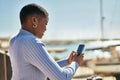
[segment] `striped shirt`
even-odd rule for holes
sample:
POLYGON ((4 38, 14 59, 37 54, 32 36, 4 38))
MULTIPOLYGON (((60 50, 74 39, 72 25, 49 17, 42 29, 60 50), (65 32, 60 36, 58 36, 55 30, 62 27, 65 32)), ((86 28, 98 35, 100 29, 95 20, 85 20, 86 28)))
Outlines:
POLYGON ((50 80, 71 80, 76 71, 78 67, 78 63, 73 61, 70 65, 68 65, 67 60, 63 60, 56 62, 50 55, 46 49, 44 44, 36 37, 31 33, 25 30, 21 29, 17 36, 13 37, 10 42, 10 47, 9 49, 10 53, 10 57, 12 68, 12 80, 45 80, 47 76, 48 78, 49 76, 50 80), (67 67, 63 68, 61 68, 65 66, 67 67))

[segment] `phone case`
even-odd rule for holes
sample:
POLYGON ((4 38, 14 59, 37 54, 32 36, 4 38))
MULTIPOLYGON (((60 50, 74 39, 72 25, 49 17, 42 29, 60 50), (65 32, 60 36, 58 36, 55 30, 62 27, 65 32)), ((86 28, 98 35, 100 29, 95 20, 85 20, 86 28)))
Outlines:
POLYGON ((80 44, 77 50, 78 55, 80 55, 82 52, 85 46, 84 44, 80 44))

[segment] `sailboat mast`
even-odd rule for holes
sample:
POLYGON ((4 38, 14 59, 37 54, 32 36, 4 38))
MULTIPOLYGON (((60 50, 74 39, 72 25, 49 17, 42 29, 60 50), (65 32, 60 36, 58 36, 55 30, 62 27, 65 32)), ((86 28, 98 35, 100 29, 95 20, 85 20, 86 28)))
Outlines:
POLYGON ((103 12, 103 0, 100 0, 100 21, 101 33, 101 40, 104 40, 104 30, 103 19, 104 21, 103 12))

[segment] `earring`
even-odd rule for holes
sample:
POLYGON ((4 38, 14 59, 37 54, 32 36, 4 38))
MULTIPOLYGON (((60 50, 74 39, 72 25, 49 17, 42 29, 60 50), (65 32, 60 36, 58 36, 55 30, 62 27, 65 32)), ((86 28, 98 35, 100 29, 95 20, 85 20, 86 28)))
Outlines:
POLYGON ((34 25, 31 27, 36 28, 38 27, 34 25))

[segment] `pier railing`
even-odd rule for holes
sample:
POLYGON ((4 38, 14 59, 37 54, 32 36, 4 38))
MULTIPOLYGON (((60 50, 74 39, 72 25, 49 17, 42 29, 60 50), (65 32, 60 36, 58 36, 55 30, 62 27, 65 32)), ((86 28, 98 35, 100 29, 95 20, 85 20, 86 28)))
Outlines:
POLYGON ((7 56, 7 51, 1 50, 0 51, 0 80, 11 80, 12 72, 11 64, 10 63, 10 59, 8 55, 7 56))

